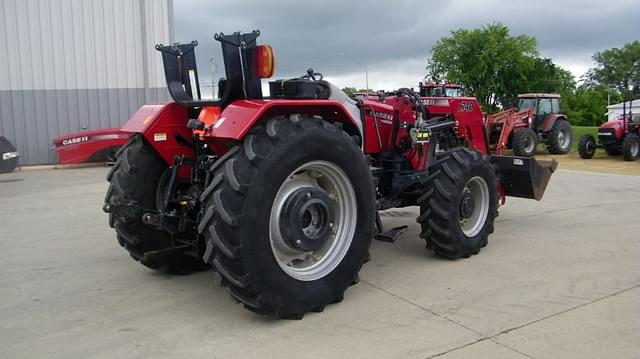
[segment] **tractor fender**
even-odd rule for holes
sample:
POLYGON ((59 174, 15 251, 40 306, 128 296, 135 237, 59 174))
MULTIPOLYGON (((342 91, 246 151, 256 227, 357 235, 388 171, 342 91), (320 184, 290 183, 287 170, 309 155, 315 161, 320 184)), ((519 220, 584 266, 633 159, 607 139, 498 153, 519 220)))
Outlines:
MULTIPOLYGON (((255 124, 265 118, 279 115, 298 114, 318 115, 329 121, 341 122, 345 131, 351 135, 362 135, 362 125, 360 120, 354 118, 344 105, 337 101, 331 100, 238 100, 227 106, 223 111, 211 129, 203 137, 213 140, 241 140, 255 124)), ((188 109, 174 102, 142 105, 120 130, 126 132, 141 133, 147 141, 169 165, 173 164, 176 155, 183 154, 187 157, 194 158, 194 152, 191 147, 185 146, 184 142, 190 142, 193 131, 186 126, 189 118, 188 109)))
POLYGON ((83 131, 60 136, 53 139, 53 147, 58 155, 58 159, 61 164, 77 164, 86 162, 106 160, 111 160, 112 155, 129 140, 131 133, 122 131, 117 128, 102 129, 83 131))
POLYGON ((141 133, 147 141, 169 165, 173 165, 175 156, 179 154, 182 154, 190 158, 194 158, 194 150, 189 146, 185 145, 185 140, 189 143, 191 142, 192 130, 186 127, 189 117, 187 108, 174 102, 144 105, 139 108, 129 120, 124 125, 120 130, 126 132, 141 133))
POLYGON ((566 116, 562 114, 549 114, 545 119, 543 123, 543 131, 546 132, 550 131, 557 120, 567 120, 566 116))
POLYGON ((362 122, 359 118, 355 118, 342 102, 331 100, 288 100, 241 100, 235 101, 224 109, 219 118, 205 137, 220 139, 239 140, 243 138, 255 124, 266 118, 274 116, 296 114, 317 115, 330 122, 341 122, 345 131, 351 135, 362 136, 362 122))

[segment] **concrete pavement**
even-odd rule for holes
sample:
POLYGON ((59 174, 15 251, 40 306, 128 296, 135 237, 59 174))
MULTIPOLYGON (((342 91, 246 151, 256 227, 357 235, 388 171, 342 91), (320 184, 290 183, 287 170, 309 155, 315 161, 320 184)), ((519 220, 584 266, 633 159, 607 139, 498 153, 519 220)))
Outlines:
POLYGON ((554 176, 542 202, 509 198, 496 222, 496 231, 480 254, 464 260, 443 260, 425 251, 423 242, 417 238, 416 208, 397 209, 382 217, 386 226, 409 225, 409 229, 396 244, 374 242, 371 261, 361 270, 361 283, 348 289, 343 303, 328 306, 324 312, 308 314, 302 321, 268 321, 235 305, 224 290, 215 286, 210 272, 186 276, 160 275, 137 264, 120 248, 100 209, 106 187, 106 167, 18 172, 0 177, 0 358, 174 357, 265 358, 433 358, 631 358, 640 356, 640 176, 603 175, 559 170, 554 176))

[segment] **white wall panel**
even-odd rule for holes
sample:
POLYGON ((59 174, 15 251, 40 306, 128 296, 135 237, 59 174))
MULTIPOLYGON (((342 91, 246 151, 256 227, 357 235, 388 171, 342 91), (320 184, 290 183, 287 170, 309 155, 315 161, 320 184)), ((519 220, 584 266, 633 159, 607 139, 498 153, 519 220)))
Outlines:
POLYGON ((154 47, 156 43, 167 43, 171 42, 169 0, 0 0, 0 37, 6 45, 6 51, 0 52, 0 90, 63 89, 104 89, 129 88, 165 87, 161 59, 154 47), (145 72, 148 81, 145 85, 145 72))
POLYGON ((51 140, 57 136, 82 130, 121 126, 141 104, 168 99, 160 55, 154 48, 155 43, 170 43, 173 37, 172 0, 0 0, 0 43, 4 45, 0 55, 0 133, 16 145, 21 155, 20 164, 55 163, 55 157, 50 148, 51 140))

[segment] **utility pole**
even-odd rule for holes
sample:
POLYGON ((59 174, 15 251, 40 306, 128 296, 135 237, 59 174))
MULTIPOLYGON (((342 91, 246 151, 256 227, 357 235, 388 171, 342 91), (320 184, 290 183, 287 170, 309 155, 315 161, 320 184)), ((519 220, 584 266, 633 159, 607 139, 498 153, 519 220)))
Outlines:
POLYGON ((352 60, 358 66, 365 71, 365 79, 366 93, 368 96, 369 91, 368 72, 368 68, 366 63, 361 63, 347 53, 343 52, 339 52, 336 54, 343 56, 345 56, 352 60))
POLYGON ((212 97, 213 99, 217 98, 217 93, 216 95, 217 88, 216 84, 215 75, 217 69, 217 65, 214 56, 210 57, 211 71, 211 85, 212 91, 211 89, 212 97))

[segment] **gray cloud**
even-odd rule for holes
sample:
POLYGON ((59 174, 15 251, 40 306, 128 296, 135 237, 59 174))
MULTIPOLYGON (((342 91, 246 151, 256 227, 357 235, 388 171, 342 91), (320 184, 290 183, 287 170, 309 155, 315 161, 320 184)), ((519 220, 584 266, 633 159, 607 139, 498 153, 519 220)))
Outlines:
MULTIPOLYGON (((595 0, 581 1, 517 1, 497 0, 479 1, 463 0, 442 2, 410 0, 365 2, 337 1, 246 1, 174 0, 176 41, 199 40, 198 60, 202 68, 212 55, 220 60, 219 44, 213 40, 213 32, 248 31, 259 28, 263 34, 258 42, 271 44, 276 51, 277 77, 288 77, 302 74, 309 66, 341 81, 350 81, 362 77, 364 63, 368 66, 372 85, 390 86, 395 83, 386 77, 393 75, 394 68, 405 77, 396 83, 404 82, 413 72, 416 84, 424 74, 424 63, 433 45, 440 38, 459 28, 473 28, 493 22, 500 22, 510 27, 513 35, 525 34, 537 37, 540 54, 574 70, 590 67, 593 52, 621 45, 637 39, 640 32, 637 18, 640 13, 640 2, 633 0, 612 1, 607 3, 595 0), (349 56, 339 56, 340 51, 349 56)), ((201 71, 203 77, 210 77, 204 67, 201 71)))

